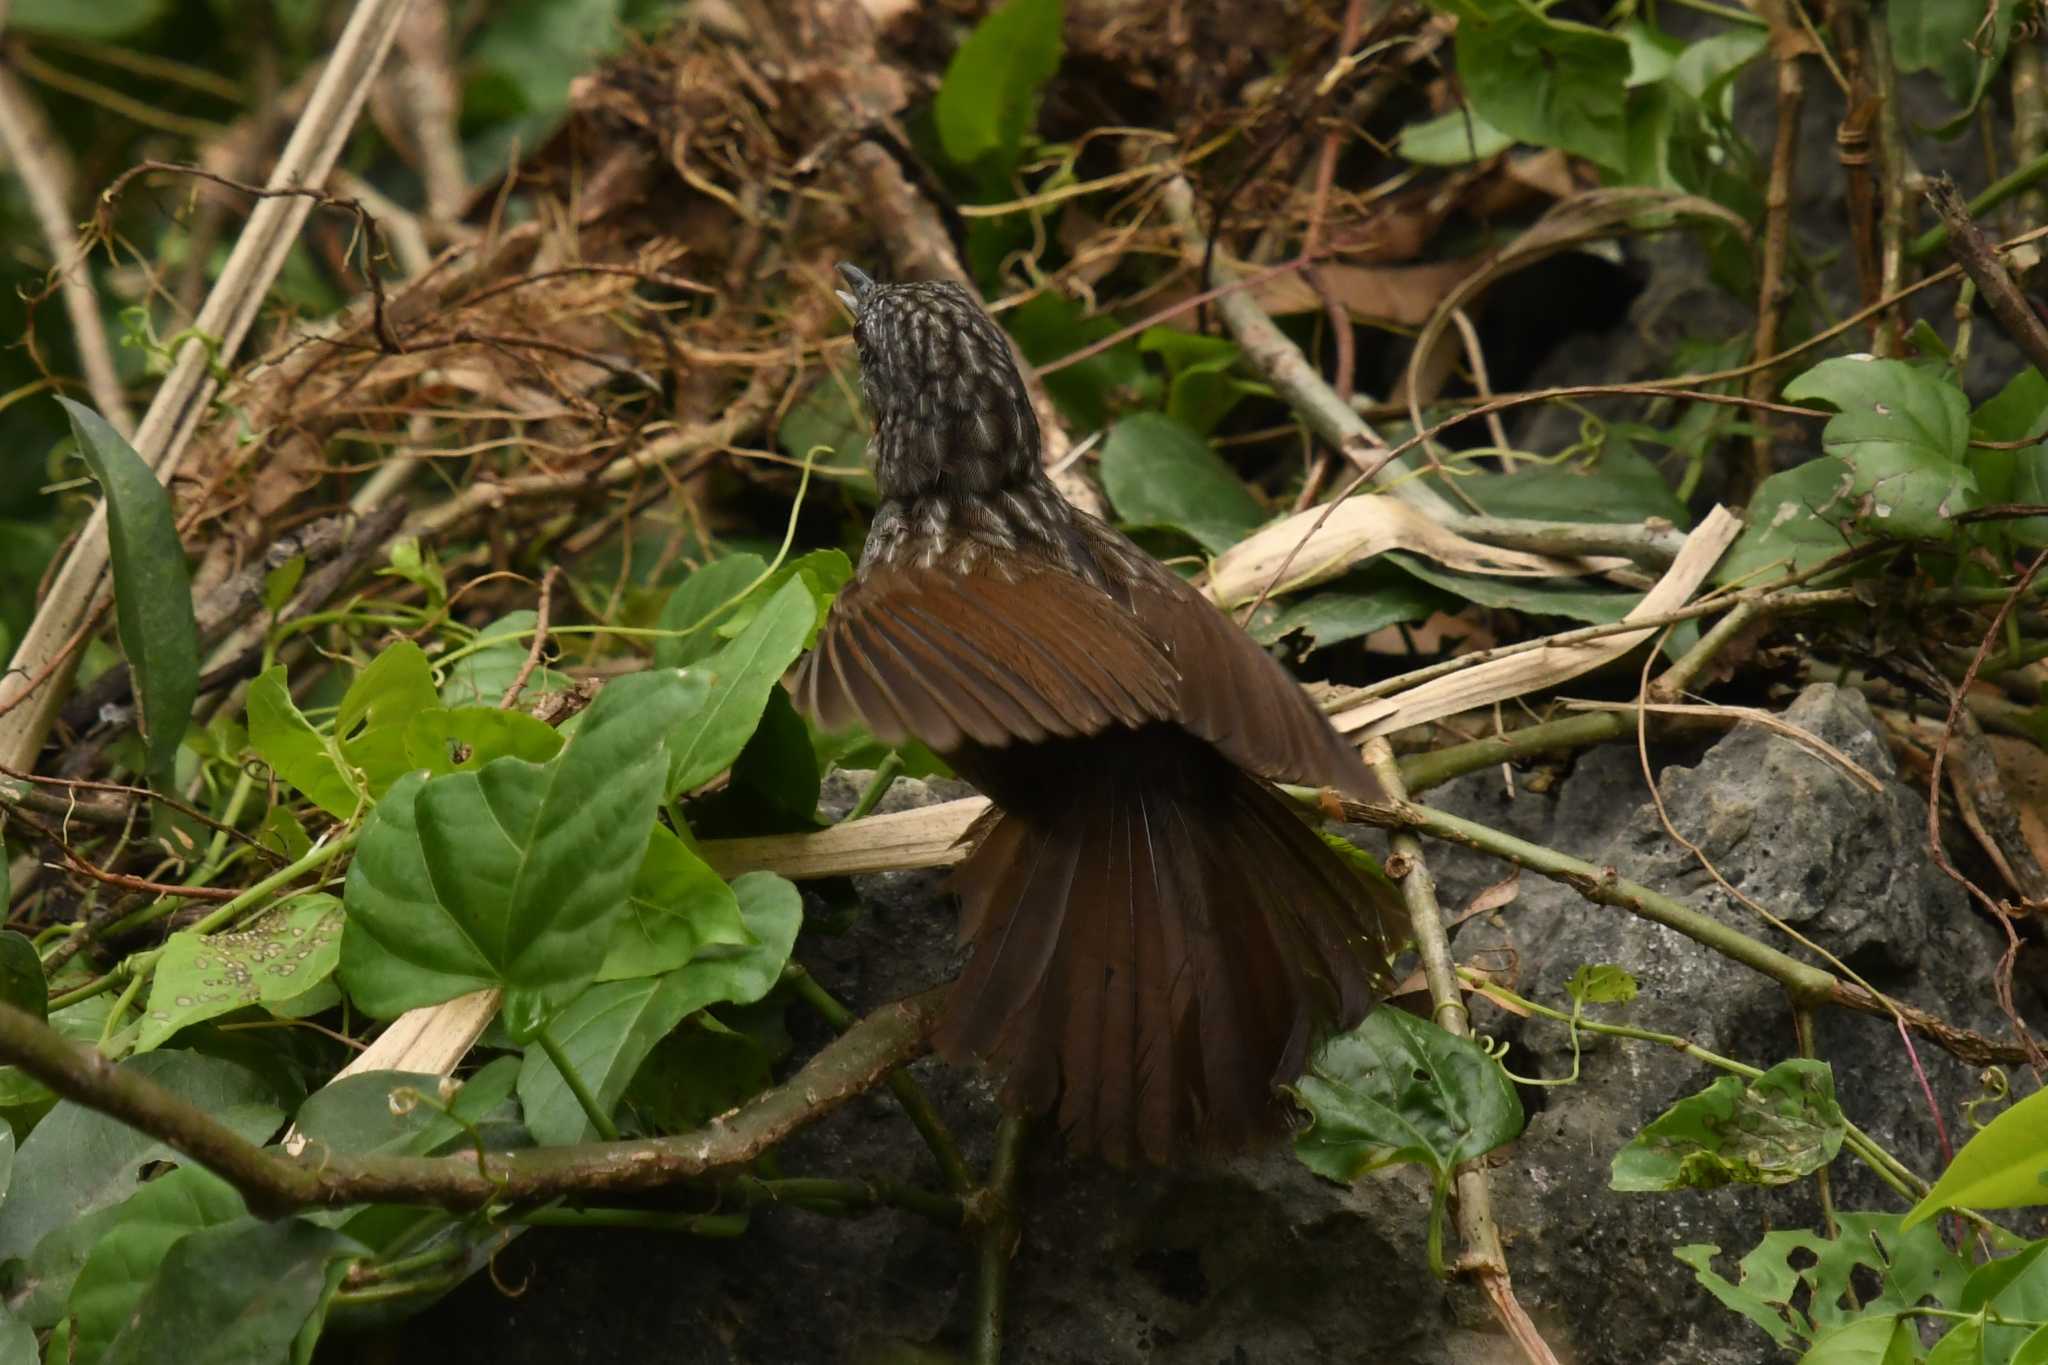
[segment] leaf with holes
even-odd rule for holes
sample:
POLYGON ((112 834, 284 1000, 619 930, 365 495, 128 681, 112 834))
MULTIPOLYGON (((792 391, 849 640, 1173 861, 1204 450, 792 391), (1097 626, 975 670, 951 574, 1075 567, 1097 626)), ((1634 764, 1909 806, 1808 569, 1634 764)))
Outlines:
POLYGON ((1789 402, 1824 401, 1839 410, 1822 431, 1823 450, 1846 465, 1853 477, 1839 498, 1852 510, 1856 527, 1868 534, 1888 538, 1945 541, 1955 534, 1954 516, 1979 505, 1977 481, 1964 462, 1969 440, 1968 402, 1959 388, 1905 362, 1846 356, 1822 362, 1788 383, 1783 392, 1789 402))
POLYGON ((340 900, 325 893, 309 893, 291 898, 240 930, 204 936, 187 930, 170 935, 161 950, 135 1051, 149 1052, 185 1027, 247 1006, 286 1000, 306 992, 332 974, 338 964, 343 916, 340 900))
MULTIPOLYGON (((0 1260, 29 1254, 47 1235, 126 1198, 138 1186, 144 1167, 176 1156, 168 1145, 111 1117, 65 1100, 37 1125, 22 1144, 15 1163, 15 1177, 6 1204, 0 1207, 0 1260)), ((272 1087, 248 1069, 222 1059, 191 1052, 173 1051, 143 1055, 120 1063, 122 1069, 166 1087, 248 1141, 261 1143, 274 1133, 284 1114, 272 1087)))
POLYGON ((360 776, 372 800, 380 796, 401 776, 414 768, 407 751, 408 725, 417 714, 440 706, 429 663, 419 645, 402 640, 378 653, 356 676, 341 700, 333 731, 342 757, 360 776))
POLYGON ((1704 1090, 1679 1102, 1645 1127, 1612 1161, 1610 1187, 1623 1191, 1661 1191, 1685 1188, 1711 1189, 1730 1183, 1782 1186, 1828 1165, 1838 1153, 1847 1124, 1835 1099, 1832 1070, 1825 1062, 1790 1058, 1753 1080, 1725 1075, 1704 1090))
POLYGON ((1700 1283, 1725 1305, 1749 1318, 1781 1345, 1853 1322, 1861 1313, 1897 1312, 1931 1301, 1944 1308, 1956 1308, 1972 1271, 1968 1263, 1946 1246, 1932 1225, 1902 1230, 1902 1216, 1848 1212, 1836 1215, 1840 1234, 1832 1239, 1802 1230, 1769 1232, 1738 1262, 1738 1280, 1732 1283, 1713 1268, 1712 1259, 1721 1249, 1708 1243, 1676 1247, 1675 1257, 1692 1268, 1700 1283))

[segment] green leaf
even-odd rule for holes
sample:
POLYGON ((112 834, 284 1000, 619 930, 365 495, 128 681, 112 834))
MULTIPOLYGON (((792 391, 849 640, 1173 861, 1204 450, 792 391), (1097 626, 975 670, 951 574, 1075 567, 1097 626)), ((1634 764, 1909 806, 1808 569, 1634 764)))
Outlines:
POLYGON ((1801 1358, 1798 1365, 1912 1365, 1917 1358, 1917 1337, 1910 1322, 1893 1313, 1862 1318, 1823 1334, 1801 1358))
MULTIPOLYGON (((2048 383, 2034 367, 2027 367, 1972 414, 1972 430, 1987 440, 2009 442, 2037 440, 2048 435, 2048 383)), ((2040 444, 2013 450, 1971 448, 1967 457, 1979 481, 1981 497, 1988 506, 2003 503, 2048 504, 2048 445, 2040 444)), ((2034 517, 1997 522, 1997 530, 2010 542, 2030 548, 2048 547, 2048 517, 2034 517)))
POLYGON ((431 668, 422 649, 409 641, 402 641, 383 650, 357 674, 340 703, 333 730, 343 759, 361 774, 370 797, 379 797, 401 776, 413 768, 407 752, 408 727, 417 713, 440 706, 431 668))
POLYGON ((933 105, 935 121, 946 157, 963 168, 989 160, 1006 169, 1015 163, 1025 138, 1035 122, 1039 88, 1057 72, 1062 54, 1063 0, 1009 0, 985 18, 953 54, 933 105))
POLYGON ((1938 131, 1946 135, 1956 131, 1974 109, 2007 52, 2019 0, 1998 0, 1994 8, 1976 0, 1958 4, 1948 0, 1892 0, 1886 12, 1896 66, 1900 72, 1934 71, 1942 80, 1950 99, 1962 107, 1956 117, 1944 123, 1938 131), (1979 50, 1981 39, 1988 39, 1988 50, 1979 50), (1988 11, 1993 23, 1984 23, 1988 11))
POLYGON ((1977 1318, 1956 1322, 1925 1357, 1925 1365, 1985 1365, 1985 1320, 1981 1315, 1977 1318))
POLYGON ((486 12, 489 20, 470 46, 466 59, 476 68, 489 73, 515 93, 521 111, 550 119, 566 109, 571 80, 591 69, 596 59, 613 51, 624 36, 621 0, 501 0, 486 12))
MULTIPOLYGON (((27 1256, 46 1235, 126 1198, 137 1186, 142 1167, 157 1161, 181 1160, 169 1146, 118 1121, 70 1101, 62 1101, 31 1132, 18 1153, 13 1184, 5 1206, 0 1208, 0 1260, 27 1256)), ((196 1105, 249 1142, 263 1142, 275 1132, 284 1115, 270 1086, 243 1066, 199 1053, 176 1051, 137 1056, 120 1064, 120 1069, 156 1082, 196 1105)))
POLYGON ((1402 552, 1390 552, 1380 556, 1380 562, 1392 566, 1463 601, 1540 616, 1557 616, 1597 624, 1619 621, 1641 600, 1640 595, 1578 586, 1574 580, 1550 580, 1460 573, 1442 568, 1423 557, 1402 552))
POLYGON ((1201 437, 1175 421, 1155 413, 1141 413, 1119 420, 1110 430, 1101 455, 1103 485, 1120 518, 1135 525, 1170 527, 1189 535, 1213 555, 1228 549, 1265 520, 1267 514, 1239 477, 1201 437))
POLYGON ((1582 1004, 1629 1003, 1638 995, 1638 984, 1634 977, 1624 969, 1610 964, 1587 964, 1580 966, 1566 984, 1567 994, 1582 1004))
POLYGON ((745 811, 750 824, 768 823, 760 832, 791 832, 819 827, 816 817, 821 785, 818 761, 807 722, 798 715, 786 691, 772 688, 760 721, 741 754, 733 761, 730 780, 723 795, 729 809, 745 811))
POLYGON ((715 1021, 709 1013, 698 1013, 664 1039, 642 1065, 626 1095, 626 1102, 652 1131, 683 1133, 711 1121, 768 1087, 775 1064, 788 1054, 790 1044, 780 1004, 766 1003, 749 1009, 736 1007, 720 1011, 726 1017, 715 1021), (726 1020, 737 1020, 743 1027, 725 1028, 726 1020))
POLYGON ((750 942, 734 892, 690 847, 664 826, 656 825, 629 895, 625 912, 616 919, 597 980, 606 981, 665 974, 690 961, 702 947, 713 944, 742 945, 750 942))
POLYGON ((241 1365, 282 1360, 325 1291, 327 1262, 353 1245, 335 1232, 290 1218, 276 1223, 238 1222, 189 1234, 173 1246, 121 1332, 102 1357, 106 1365, 241 1365))
POLYGON ((1848 529, 1853 513, 1842 501, 1855 481, 1854 471, 1840 458, 1822 457, 1767 478, 1749 502, 1743 531, 1715 570, 1714 581, 1725 584, 1746 580, 1766 571, 1792 572, 1807 569, 1858 542, 1848 529))
POLYGON ((2048 1326, 2043 1326, 2027 1336, 2011 1358, 2010 1365, 2048 1365, 2048 1326))
MULTIPOLYGON (((1109 344, 1085 359, 1062 366, 1045 377, 1045 386, 1062 414, 1082 428, 1093 430, 1108 424, 1116 412, 1156 404, 1159 380, 1147 365, 1136 341, 1126 339, 1109 344)), ((1004 325, 1025 357, 1035 366, 1061 360, 1087 347, 1103 342, 1122 329, 1116 317, 1088 314, 1081 302, 1047 291, 1005 314, 1004 325)))
POLYGON ((1495 127, 1473 109, 1462 106, 1405 127, 1396 139, 1396 150, 1401 157, 1418 164, 1441 167, 1463 165, 1492 157, 1514 145, 1516 138, 1495 127))
MULTIPOLYGON (((632 1078, 651 1051, 686 1015, 689 992, 675 975, 603 983, 589 988, 549 1025, 550 1033, 604 1111, 614 1111, 632 1078)), ((532 1046, 525 1053, 518 1089, 525 1120, 537 1140, 545 1144, 565 1144, 589 1140, 596 1130, 546 1051, 532 1046)))
POLYGON ((287 900, 238 931, 202 935, 182 930, 166 939, 152 979, 150 996, 135 1047, 137 1053, 151 1051, 186 1026, 248 1006, 286 1000, 301 994, 329 977, 338 965, 343 917, 340 900, 324 893, 306 893, 287 900))
POLYGON ((2041 1138, 2048 1129, 2048 1090, 2040 1090, 2005 1109, 1962 1147, 1926 1196, 1905 1216, 1908 1228, 1947 1208, 1996 1209, 2048 1204, 2048 1143, 2041 1138))
POLYGON ((1244 397, 1269 391, 1264 385, 1238 378, 1232 373, 1241 356, 1241 349, 1235 342, 1157 325, 1146 330, 1138 339, 1139 351, 1161 355, 1170 373, 1165 410, 1167 416, 1199 434, 1207 436, 1244 397))
POLYGON ((867 502, 874 500, 873 480, 865 465, 869 430, 857 407, 852 382, 835 372, 823 375, 776 425, 777 443, 790 458, 801 461, 820 448, 830 452, 816 457, 817 468, 847 471, 850 476, 837 479, 838 486, 856 488, 867 502))
MULTIPOLYGON (((450 665, 441 689, 441 703, 449 707, 480 706, 496 707, 507 689, 524 668, 537 622, 537 614, 529 609, 508 613, 482 628, 470 647, 477 649, 450 665)), ((529 699, 536 694, 565 690, 571 680, 543 665, 530 676, 525 694, 529 699)))
POLYGON ((615 679, 599 695, 567 749, 545 765, 501 757, 478 770, 426 780, 416 774, 400 780, 377 806, 350 869, 345 896, 349 921, 342 940, 341 975, 347 990, 365 1010, 380 1019, 492 985, 506 989, 505 1019, 517 1038, 527 1037, 593 979, 648 842, 668 755, 659 738, 701 697, 701 686, 669 669, 615 679))
POLYGON ((139 700, 138 723, 148 745, 148 768, 152 788, 164 792, 174 785, 175 758, 197 696, 198 638, 187 566, 168 492, 133 448, 99 415, 72 400, 59 398, 69 416, 79 452, 104 492, 115 591, 117 631, 132 670, 139 700))
POLYGON ((344 821, 352 818, 363 800, 333 747, 294 704, 287 687, 285 669, 280 665, 267 670, 250 687, 247 700, 250 744, 281 778, 329 814, 344 821))
POLYGON ((1746 1280, 1740 1285, 1729 1282, 1712 1268, 1712 1257, 1719 1253, 1720 1247, 1714 1244, 1684 1244, 1674 1248, 1675 1258, 1694 1270, 1697 1279, 1723 1306, 1743 1316, 1770 1335, 1780 1347, 1790 1347, 1794 1338, 1793 1330, 1773 1302, 1764 1297, 1746 1280))
POLYGON ((1367 592, 1318 591, 1263 619, 1255 619, 1249 631, 1259 643, 1270 645, 1297 631, 1308 636, 1306 653, 1367 635, 1392 625, 1425 619, 1447 602, 1444 595, 1401 574, 1367 592))
POLYGON ((1578 154, 1610 168, 1622 168, 1626 158, 1626 88, 1632 66, 1627 42, 1618 36, 1575 23, 1551 20, 1522 0, 1439 0, 1439 6, 1459 15, 1455 44, 1458 73, 1474 110, 1492 126, 1521 141, 1578 154))
POLYGON ((265 574, 262 599, 265 610, 272 613, 280 611, 290 600, 302 579, 307 565, 305 554, 297 554, 265 574))
POLYGON ((671 755, 665 794, 688 792, 725 770, 744 748, 760 720, 768 695, 800 653, 818 615, 812 591, 799 579, 791 579, 767 601, 744 631, 691 672, 708 676, 710 690, 702 705, 679 719, 667 738, 671 755))
POLYGON ((73 1320, 73 1359, 80 1365, 94 1365, 127 1324, 170 1250, 192 1232, 238 1221, 253 1222, 240 1195, 222 1179, 199 1167, 187 1165, 149 1182, 119 1207, 119 1217, 100 1234, 80 1269, 67 1299, 67 1313, 73 1320))
POLYGON ((750 1004, 765 997, 778 981, 789 960, 802 919, 802 896, 793 884, 772 872, 751 872, 736 878, 731 885, 750 941, 741 945, 708 944, 675 975, 687 988, 691 1011, 713 1004, 750 1004))
POLYGON ((1686 510, 1654 463, 1628 448, 1612 448, 1591 465, 1530 465, 1510 473, 1469 475, 1455 479, 1456 490, 1468 494, 1488 515, 1586 523, 1621 523, 1660 518, 1680 527, 1688 523, 1686 510))
POLYGON ((7 18, 10 28, 67 38, 105 41, 127 38, 163 18, 170 10, 169 0, 94 0, 88 4, 75 0, 14 0, 7 18))
POLYGON ((1295 1138, 1295 1154, 1312 1172, 1347 1184, 1380 1167, 1398 1163, 1421 1163, 1442 1180, 1457 1163, 1493 1150, 1515 1137, 1525 1123, 1521 1103, 1500 1065, 1479 1046, 1399 1009, 1374 1010, 1357 1028, 1324 1041, 1310 1057, 1309 1072, 1296 1084, 1296 1100, 1311 1113, 1312 1125, 1295 1138))
MULTIPOLYGON (((14 931, 0 932, 0 1000, 41 1020, 48 1019, 48 988, 40 958, 33 944, 26 936, 14 931)), ((5 849, 0 846, 0 893, 6 890, 5 849)), ((0 906, 5 906, 4 898, 0 898, 0 906)))
POLYGON ((410 1088, 430 1098, 441 1095, 446 1080, 437 1074, 383 1070, 366 1072, 339 1078, 306 1098, 294 1120, 296 1128, 309 1142, 334 1152, 362 1155, 427 1156, 454 1142, 468 1143, 461 1123, 478 1123, 510 1098, 520 1065, 517 1057, 498 1057, 463 1082, 446 1103, 448 1114, 428 1103, 394 1104, 394 1092, 410 1088))
POLYGON ((1947 1247, 1931 1225, 1902 1231, 1902 1216, 1848 1212, 1837 1214, 1840 1236, 1831 1239, 1801 1230, 1770 1232, 1739 1263, 1740 1284, 1731 1284, 1714 1271, 1709 1260, 1720 1248, 1709 1245, 1677 1247, 1677 1258, 1693 1268, 1703 1286, 1731 1308, 1750 1318, 1782 1344, 1857 1320, 1864 1313, 1898 1312, 1929 1301, 1952 1309, 1971 1272, 1969 1264, 1947 1247), (1874 1298, 1868 1288, 1873 1284, 1881 1287, 1874 1298))
POLYGON ((431 551, 423 549, 417 537, 406 536, 391 542, 388 554, 388 567, 378 571, 381 576, 392 576, 413 584, 426 592, 429 608, 438 609, 446 604, 447 596, 445 576, 431 551))
POLYGON ((1846 1123, 1835 1099, 1832 1072, 1825 1062, 1790 1058, 1751 1082, 1737 1076, 1724 1076, 1702 1091, 1678 1103, 1650 1123, 1613 1159, 1610 1186, 1619 1191, 1663 1191, 1684 1188, 1712 1189, 1731 1182, 1765 1185, 1787 1184, 1827 1165, 1839 1151, 1846 1123))
POLYGON ((1953 516, 1978 505, 1976 479, 1962 462, 1969 444, 1967 401, 1959 389, 1901 361, 1846 357, 1822 362, 1785 385, 1785 397, 1791 401, 1821 400, 1840 410, 1823 431, 1823 450, 1844 462, 1855 476, 1841 496, 1854 504, 1857 525, 1866 532, 1890 538, 1947 539, 1954 534, 1953 516))
POLYGON ((713 561, 691 573, 670 594, 657 621, 661 630, 689 633, 655 640, 654 659, 658 667, 684 668, 716 652, 722 641, 715 628, 734 614, 752 587, 765 579, 767 564, 759 555, 739 553, 713 561))
POLYGON ((804 643, 807 648, 814 642, 832 602, 853 576, 853 565, 845 553, 835 549, 825 549, 787 559, 767 576, 760 586, 748 595, 731 614, 720 620, 712 629, 719 641, 731 641, 744 633, 761 611, 790 580, 800 580, 810 592, 818 615, 804 643))
MULTIPOLYGON (((779 981, 801 923, 801 895, 791 883, 770 873, 750 873, 736 880, 732 888, 748 938, 739 944, 710 946, 684 967, 660 978, 607 983, 590 988, 551 1025, 554 1037, 602 1106, 612 1110, 653 1048, 688 1015, 714 1004, 749 1004, 762 998, 779 981)), ((551 1144, 581 1141, 592 1135, 584 1112, 544 1050, 530 1048, 521 1069, 519 1092, 529 1127, 540 1141, 551 1144)))
POLYGON ((494 706, 466 706, 447 708, 434 705, 415 714, 405 726, 404 747, 407 768, 436 776, 474 770, 497 758, 512 757, 535 763, 546 763, 562 750, 565 738, 559 731, 521 710, 501 710, 494 706))
POLYGON ((39 1365, 39 1355, 35 1331, 26 1321, 16 1316, 4 1300, 0 1300, 0 1365, 39 1365))

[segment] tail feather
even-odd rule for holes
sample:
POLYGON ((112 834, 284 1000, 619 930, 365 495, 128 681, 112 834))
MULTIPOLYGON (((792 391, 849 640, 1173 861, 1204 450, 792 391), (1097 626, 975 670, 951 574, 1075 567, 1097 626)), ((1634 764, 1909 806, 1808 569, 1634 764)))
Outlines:
POLYGON ((1168 1161, 1188 1150, 1236 1150, 1279 1128, 1285 1115, 1274 1089, 1298 1075, 1317 1030, 1354 1024, 1372 1005, 1384 951, 1366 911, 1368 889, 1271 789, 1185 733, 1139 731, 1090 763, 1060 768, 1067 789, 1055 793, 1022 787, 994 793, 1002 807, 954 878, 964 904, 962 932, 974 949, 949 1001, 934 1042, 950 1061, 986 1061, 1001 1077, 1005 1102, 1026 1112, 1053 1109, 1071 1144, 1117 1160, 1168 1161))

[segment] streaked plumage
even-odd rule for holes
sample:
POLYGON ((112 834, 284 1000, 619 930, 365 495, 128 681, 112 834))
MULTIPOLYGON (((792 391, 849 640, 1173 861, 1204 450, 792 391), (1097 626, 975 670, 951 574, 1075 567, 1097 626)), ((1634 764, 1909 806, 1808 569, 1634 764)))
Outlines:
POLYGON ((1282 667, 1189 586, 1113 529, 1061 500, 1039 465, 1039 433, 1007 340, 969 292, 948 282, 880 286, 845 266, 875 433, 871 446, 881 500, 855 581, 840 595, 816 647, 790 678, 795 700, 828 729, 862 723, 884 740, 922 739, 998 805, 970 834, 976 847, 952 881, 963 901, 962 936, 974 945, 935 1040, 953 1062, 985 1061, 1001 1076, 1005 1102, 1025 1111, 1054 1110, 1071 1143, 1117 1159, 1169 1160, 1188 1148, 1235 1149, 1280 1126, 1275 1086, 1293 1080, 1318 1029, 1351 1025, 1371 1007, 1384 954, 1369 890, 1267 784, 1323 785, 1364 800, 1380 798, 1378 784, 1282 667))

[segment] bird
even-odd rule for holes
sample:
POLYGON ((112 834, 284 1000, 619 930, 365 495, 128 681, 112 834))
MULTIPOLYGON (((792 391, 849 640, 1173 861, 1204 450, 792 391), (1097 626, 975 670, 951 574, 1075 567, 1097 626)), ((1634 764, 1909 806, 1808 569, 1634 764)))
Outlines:
POLYGON ((1356 1025, 1382 998, 1395 904, 1322 839, 1275 784, 1299 784, 1382 802, 1386 791, 1284 667, 1184 580, 1104 521, 1069 505, 1042 468, 1040 430, 1008 338, 969 289, 947 280, 879 283, 853 265, 840 265, 873 429, 869 446, 879 499, 854 577, 836 598, 814 645, 786 678, 794 701, 826 732, 863 726, 886 743, 920 740, 992 800, 963 838, 972 846, 952 875, 967 961, 946 997, 931 1044, 949 1064, 986 1067, 1010 1111, 1054 1115, 1067 1147, 1117 1164, 1164 1164, 1247 1149, 1288 1129, 1286 1094, 1320 1035, 1356 1025))

